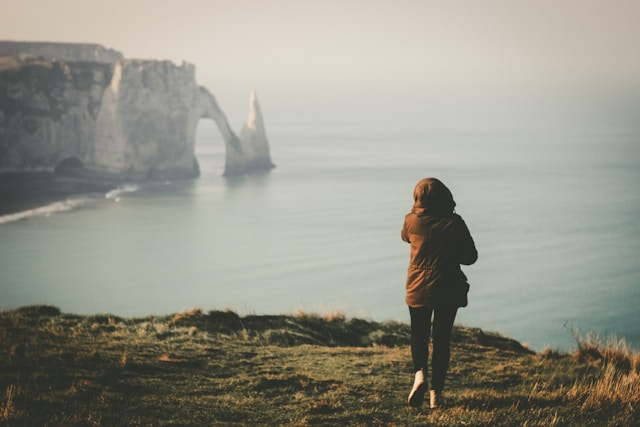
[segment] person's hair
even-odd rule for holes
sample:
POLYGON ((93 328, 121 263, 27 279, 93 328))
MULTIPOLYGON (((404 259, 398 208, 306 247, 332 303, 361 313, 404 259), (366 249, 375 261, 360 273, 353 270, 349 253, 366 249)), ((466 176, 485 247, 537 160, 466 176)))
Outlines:
POLYGON ((456 205, 451 192, 441 181, 435 178, 425 178, 418 182, 414 189, 414 208, 420 208, 442 214, 449 214, 453 213, 456 205))

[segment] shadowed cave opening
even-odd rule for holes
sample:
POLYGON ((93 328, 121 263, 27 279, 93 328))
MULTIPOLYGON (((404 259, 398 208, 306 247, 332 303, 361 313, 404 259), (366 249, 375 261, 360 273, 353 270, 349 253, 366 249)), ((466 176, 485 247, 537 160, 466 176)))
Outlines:
POLYGON ((57 164, 54 169, 54 173, 61 175, 78 176, 83 172, 84 166, 82 162, 75 156, 65 158, 57 164))

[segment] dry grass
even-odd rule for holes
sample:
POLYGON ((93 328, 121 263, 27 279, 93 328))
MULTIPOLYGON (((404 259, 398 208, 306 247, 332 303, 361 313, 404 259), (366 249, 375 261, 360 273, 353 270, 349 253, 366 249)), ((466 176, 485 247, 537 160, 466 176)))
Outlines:
POLYGON ((5 421, 11 419, 14 415, 15 411, 14 402, 15 390, 15 386, 11 384, 7 387, 5 396, 4 401, 0 407, 0 419, 5 421))
POLYGON ((184 312, 179 312, 175 314, 172 318, 173 322, 178 322, 182 320, 187 319, 200 318, 204 316, 204 315, 200 307, 196 307, 184 312))
POLYGON ((574 355, 575 360, 579 363, 589 363, 599 367, 599 374, 595 379, 587 381, 578 381, 568 393, 568 398, 581 403, 583 408, 601 409, 611 406, 627 406, 635 411, 640 409, 640 353, 632 351, 624 340, 613 338, 604 341, 596 335, 588 334, 585 338, 577 337, 578 349, 574 355))
POLYGON ((604 340, 594 333, 588 333, 584 338, 574 333, 578 348, 574 356, 578 362, 585 362, 602 360, 606 364, 614 365, 618 370, 626 373, 630 371, 634 371, 640 374, 640 353, 636 352, 630 348, 624 339, 619 339, 615 337, 610 337, 604 340))
POLYGON ((407 408, 406 400, 412 381, 408 324, 393 322, 380 323, 348 318, 338 312, 327 315, 300 313, 289 316, 240 316, 230 311, 202 312, 199 308, 169 316, 124 319, 109 315, 77 316, 61 313, 54 307, 38 306, 0 313, 0 391, 0 425, 23 426, 199 425, 245 425, 462 426, 640 426, 638 411, 638 355, 618 342, 613 346, 583 339, 575 355, 548 350, 536 355, 513 340, 477 329, 456 327, 453 336, 452 361, 447 382, 447 408, 440 410, 407 408))

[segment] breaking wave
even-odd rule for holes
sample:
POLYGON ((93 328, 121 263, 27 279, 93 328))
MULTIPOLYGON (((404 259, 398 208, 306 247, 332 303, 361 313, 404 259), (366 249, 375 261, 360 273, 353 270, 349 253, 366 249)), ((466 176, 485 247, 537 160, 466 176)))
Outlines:
POLYGON ((53 214, 70 211, 84 206, 90 203, 93 199, 85 198, 80 198, 76 199, 70 199, 63 201, 56 202, 43 206, 20 212, 0 216, 0 225, 33 217, 40 217, 42 216, 47 217, 53 214))
MULTIPOLYGON (((81 208, 91 203, 95 203, 98 199, 94 196, 90 197, 74 197, 23 211, 4 215, 0 215, 0 225, 34 217, 47 217, 54 214, 66 212, 81 208)), ((104 194, 104 198, 118 202, 120 201, 120 196, 125 193, 131 193, 139 190, 139 186, 132 184, 126 184, 109 191, 104 194)))
POLYGON ((119 187, 110 191, 105 194, 105 199, 111 199, 115 201, 119 201, 122 194, 127 193, 135 192, 139 190, 139 186, 134 184, 127 184, 119 187))

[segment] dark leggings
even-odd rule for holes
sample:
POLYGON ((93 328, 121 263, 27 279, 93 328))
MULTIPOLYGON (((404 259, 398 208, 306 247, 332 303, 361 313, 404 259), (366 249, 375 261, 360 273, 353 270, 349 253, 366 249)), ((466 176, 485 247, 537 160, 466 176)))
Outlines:
POLYGON ((443 390, 450 359, 450 342, 453 325, 457 311, 456 307, 434 308, 421 307, 415 308, 409 307, 411 320, 411 350, 413 363, 415 372, 423 368, 426 376, 429 356, 429 341, 433 323, 433 351, 431 367, 431 389, 438 391, 443 390))

